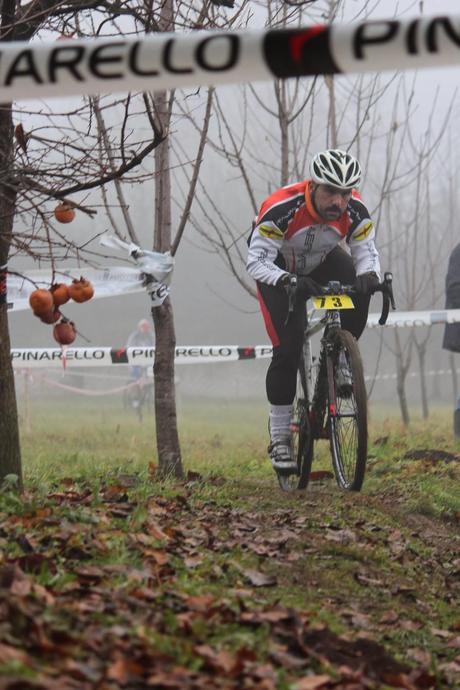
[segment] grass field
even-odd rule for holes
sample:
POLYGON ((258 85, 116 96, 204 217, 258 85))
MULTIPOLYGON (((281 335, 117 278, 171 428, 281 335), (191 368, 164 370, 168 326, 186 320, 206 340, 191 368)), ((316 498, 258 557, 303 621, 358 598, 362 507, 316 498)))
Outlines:
MULTIPOLYGON (((140 423, 133 412, 123 410, 122 405, 78 400, 71 405, 57 403, 31 404, 27 432, 22 414, 22 442, 24 470, 27 481, 33 484, 43 484, 64 477, 102 477, 119 473, 135 473, 147 477, 151 464, 157 464, 153 414, 140 423)), ((437 462, 429 457, 415 462, 403 457, 411 451, 433 449, 455 454, 460 452, 460 442, 453 437, 452 408, 436 408, 428 421, 414 415, 410 429, 404 428, 394 410, 376 406, 371 408, 369 461, 365 493, 371 494, 394 490, 405 477, 410 476, 410 494, 407 498, 412 509, 416 504, 421 511, 439 515, 460 512, 460 493, 456 484, 449 476, 458 468, 455 462, 437 462)), ((190 400, 180 406, 178 418, 184 469, 206 474, 218 475, 240 483, 243 477, 249 481, 262 479, 272 483, 273 477, 267 457, 267 414, 265 405, 246 401, 238 404, 225 401, 206 402, 190 400)), ((314 469, 331 469, 328 443, 324 441, 316 445, 314 469)))
MULTIPOLYGON (((153 418, 140 422, 120 405, 78 401, 74 404, 34 403, 21 419, 26 494, 21 500, 6 490, 0 496, 0 688, 10 690, 18 679, 33 679, 33 690, 79 688, 253 688, 257 690, 329 690, 458 688, 460 684, 460 445, 452 436, 452 409, 438 409, 428 421, 416 419, 408 431, 386 409, 372 408, 368 474, 361 494, 342 494, 331 479, 312 483, 306 492, 289 495, 280 492, 266 456, 266 409, 262 404, 184 401, 179 410, 180 439, 188 482, 178 483, 157 481, 153 418), (37 619, 38 632, 25 635, 24 616, 37 619), (8 581, 4 568, 15 566, 15 574, 8 581), (6 602, 11 615, 2 623, 6 602)), ((323 442, 318 447, 314 469, 330 469, 328 445, 323 442)))

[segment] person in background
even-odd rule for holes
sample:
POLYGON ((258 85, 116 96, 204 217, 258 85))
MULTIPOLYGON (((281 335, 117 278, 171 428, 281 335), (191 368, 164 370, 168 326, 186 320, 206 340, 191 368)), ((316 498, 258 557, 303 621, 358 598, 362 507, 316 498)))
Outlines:
MULTIPOLYGON (((155 338, 152 324, 146 319, 141 319, 138 323, 136 328, 129 336, 126 343, 126 348, 138 347, 139 348, 149 348, 155 346, 155 338)), ((147 367, 135 366, 130 367, 130 380, 137 380, 146 375, 147 367)))
MULTIPOLYGON (((296 461, 292 454, 290 427, 298 366, 302 344, 306 299, 323 293, 321 286, 332 280, 355 285, 358 294, 353 296, 355 308, 341 312, 341 326, 359 338, 366 324, 371 294, 380 281, 379 256, 374 242, 375 230, 368 211, 357 191, 362 179, 361 165, 352 155, 342 150, 330 149, 314 155, 310 165, 310 179, 295 183, 277 190, 263 202, 254 223, 249 241, 247 271, 256 281, 259 301, 266 328, 273 345, 273 356, 266 376, 266 387, 270 410, 269 418, 270 444, 268 450, 273 466, 278 473, 289 474, 296 471, 296 461), (286 288, 293 284, 292 275, 297 277, 296 304, 292 316, 288 319, 288 294, 286 288), (342 240, 346 240, 350 253, 338 246, 342 240)), ((346 360, 340 368, 342 395, 346 395, 347 387, 351 392, 351 378, 346 360)))
POLYGON ((138 323, 136 329, 130 334, 126 343, 126 348, 131 347, 153 347, 155 344, 155 339, 152 324, 146 319, 141 319, 138 323))
MULTIPOLYGON (((450 254, 445 282, 446 302, 446 309, 460 309, 460 244, 457 244, 450 254)), ((460 352, 460 323, 454 323, 450 324, 446 324, 444 333, 443 344, 443 348, 452 352, 460 352)))
MULTIPOLYGON (((460 309, 460 244, 457 244, 452 251, 449 258, 447 273, 445 279, 446 309, 460 309)), ((456 398, 458 394, 457 385, 457 379, 455 371, 454 353, 460 352, 460 323, 452 323, 445 326, 442 348, 451 352, 451 359, 450 363, 452 368, 454 387, 454 395, 456 398)), ((460 398, 458 398, 454 412, 454 433, 457 438, 460 438, 460 398)))

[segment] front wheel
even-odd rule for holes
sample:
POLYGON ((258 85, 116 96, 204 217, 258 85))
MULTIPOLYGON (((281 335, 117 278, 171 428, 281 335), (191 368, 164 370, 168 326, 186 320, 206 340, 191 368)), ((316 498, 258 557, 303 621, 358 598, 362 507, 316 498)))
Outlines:
POLYGON ((332 339, 328 365, 329 402, 328 411, 331 451, 334 471, 338 485, 345 490, 359 491, 363 483, 367 458, 367 396, 361 357, 356 339, 347 331, 339 329, 331 335, 332 339))

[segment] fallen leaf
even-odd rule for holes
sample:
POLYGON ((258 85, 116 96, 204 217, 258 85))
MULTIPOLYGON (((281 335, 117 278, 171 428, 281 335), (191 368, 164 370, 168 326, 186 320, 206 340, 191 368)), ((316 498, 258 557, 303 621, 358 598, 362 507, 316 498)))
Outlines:
POLYGON ((405 619, 406 620, 402 620, 398 623, 399 627, 406 631, 416 631, 422 628, 424 626, 421 622, 405 619))
POLYGON ((169 541, 170 538, 155 521, 149 520, 146 526, 146 529, 149 535, 155 539, 161 541, 169 541))
POLYGON ((169 559, 168 552, 155 549, 145 549, 143 553, 145 557, 149 558, 153 558, 157 565, 162 566, 168 563, 169 559))
POLYGON ((115 681, 119 684, 123 685, 127 684, 131 676, 140 676, 143 672, 143 666, 129 659, 121 658, 116 660, 107 668, 106 673, 107 678, 115 681))
POLYGON ((382 616, 379 621, 382 624, 392 624, 398 621, 399 619, 399 615, 396 611, 392 610, 390 610, 385 613, 382 616))
POLYGON ((294 686, 295 690, 315 690, 319 688, 323 687, 332 680, 331 676, 327 675, 315 675, 313 676, 307 676, 298 681, 294 686))
POLYGON ((346 528, 332 531, 326 531, 325 536, 326 540, 342 543, 358 542, 357 534, 350 529, 346 528))
POLYGON ((355 578, 359 583, 367 586, 368 585, 372 586, 379 587, 383 586, 383 581, 368 576, 362 573, 357 572, 359 573, 355 573, 355 578))
POLYGON ((0 643, 0 661, 5 664, 11 662, 19 662, 23 664, 27 664, 29 660, 27 655, 24 651, 12 646, 0 643))
POLYGON ((407 652, 408 657, 413 660, 425 667, 428 667, 431 663, 432 658, 430 653, 424 649, 418 648, 409 648, 407 652))
POLYGON ((241 572, 249 581, 252 585, 256 587, 273 586, 277 584, 277 580, 275 576, 270 575, 254 570, 245 570, 241 572))
POLYGON ((310 474, 309 480, 314 482, 315 481, 321 481, 327 479, 333 479, 334 476, 332 472, 328 471, 323 471, 317 470, 319 471, 312 471, 310 474))
POLYGON ((430 631, 433 635, 434 635, 438 637, 446 639, 451 637, 452 633, 450 631, 436 628, 431 626, 430 631))

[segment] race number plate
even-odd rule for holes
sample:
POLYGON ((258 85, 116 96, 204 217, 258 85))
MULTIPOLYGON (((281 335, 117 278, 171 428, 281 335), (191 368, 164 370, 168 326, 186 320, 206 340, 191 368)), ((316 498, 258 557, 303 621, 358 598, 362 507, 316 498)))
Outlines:
POLYGON ((320 296, 312 297, 313 303, 316 309, 353 309, 354 305, 352 299, 347 295, 329 295, 327 296, 320 296))

